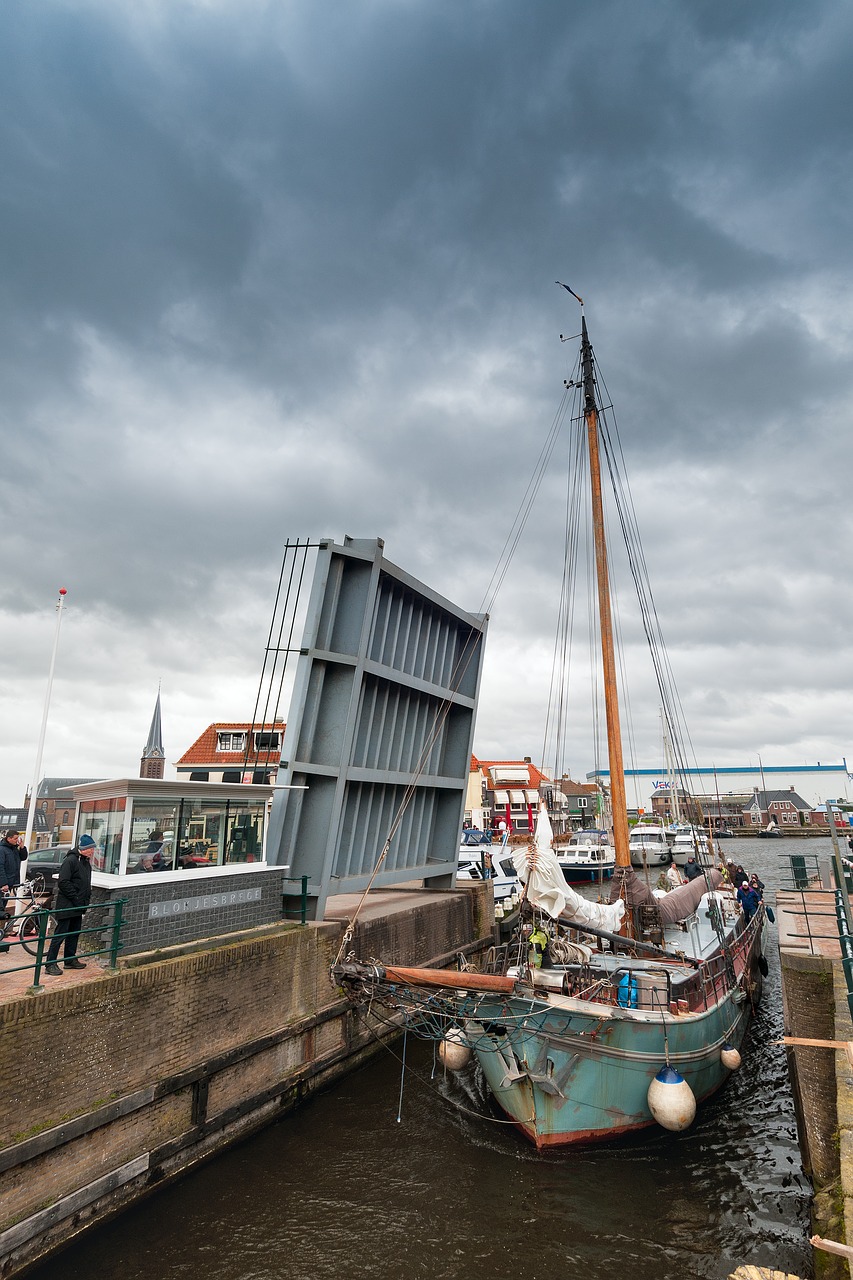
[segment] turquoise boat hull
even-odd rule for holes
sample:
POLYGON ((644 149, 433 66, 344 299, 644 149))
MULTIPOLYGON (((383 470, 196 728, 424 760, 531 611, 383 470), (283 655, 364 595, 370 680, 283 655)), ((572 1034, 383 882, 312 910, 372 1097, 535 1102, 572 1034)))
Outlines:
POLYGON ((635 1009, 562 996, 480 996, 461 1026, 495 1100, 527 1138, 540 1148, 608 1141, 656 1124, 648 1103, 649 1085, 667 1062, 683 1076, 699 1103, 722 1086, 730 1074, 720 1058, 724 1046, 740 1049, 761 990, 761 933, 755 929, 737 964, 738 983, 701 1010, 635 1009))

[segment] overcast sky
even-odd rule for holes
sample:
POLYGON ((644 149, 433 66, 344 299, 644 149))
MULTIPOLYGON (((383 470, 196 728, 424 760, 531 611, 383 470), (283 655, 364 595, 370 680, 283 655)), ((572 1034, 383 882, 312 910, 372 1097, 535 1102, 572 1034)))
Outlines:
MULTIPOLYGON (((161 680, 165 749, 173 763, 210 721, 251 718, 284 540, 298 536, 383 537, 388 557, 464 608, 477 611, 570 372, 579 308, 553 281, 567 280, 584 298, 591 335, 616 408, 658 609, 699 763, 832 763, 849 753, 852 599, 849 581, 853 313, 851 309, 853 8, 839 0, 726 4, 708 0, 134 0, 5 0, 0 7, 0 401, 3 459, 0 803, 20 804, 35 761, 60 585, 67 593, 42 775, 134 776, 161 680)), ((540 755, 561 554, 558 477, 549 480, 492 616, 475 747, 483 757, 540 755)), ((652 689, 631 696, 639 767, 660 762, 657 699, 652 689)), ((580 725, 567 764, 580 777, 594 762, 580 725)))

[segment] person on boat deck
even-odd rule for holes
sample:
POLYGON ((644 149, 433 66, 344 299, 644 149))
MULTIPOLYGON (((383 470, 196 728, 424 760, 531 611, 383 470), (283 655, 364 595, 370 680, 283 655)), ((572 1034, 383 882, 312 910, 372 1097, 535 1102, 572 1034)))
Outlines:
POLYGON ((745 881, 749 880, 747 874, 742 866, 729 863, 727 865, 732 887, 737 891, 745 881))
POLYGON ((760 880, 757 874, 753 873, 749 878, 749 885, 751 889, 755 890, 760 900, 763 900, 764 882, 760 880))
POLYGON ((667 885, 669 889, 680 888, 683 883, 678 867, 672 862, 668 868, 666 874, 667 885))
POLYGON ((744 880, 737 891, 737 897, 742 907, 746 923, 748 923, 758 909, 760 901, 759 896, 755 889, 751 888, 748 881, 744 880))
POLYGON ((703 874, 702 869, 697 863, 694 856, 689 856, 686 862, 685 869, 685 876, 688 882, 697 878, 703 874))

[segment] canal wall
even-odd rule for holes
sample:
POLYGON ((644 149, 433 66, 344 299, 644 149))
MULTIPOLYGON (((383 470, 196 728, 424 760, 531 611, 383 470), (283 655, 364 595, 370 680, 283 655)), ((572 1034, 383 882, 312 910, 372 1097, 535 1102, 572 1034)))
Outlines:
MULTIPOLYGON (((844 1051, 822 1046, 796 1045, 787 1048, 788 1066, 793 1088, 803 1168, 814 1184, 813 1227, 818 1236, 841 1242, 853 1242, 853 1067, 844 1051)), ((853 1041, 853 1032, 842 961, 821 955, 795 953, 780 949, 785 1030, 788 1036, 833 1043, 853 1041)), ((853 1276, 853 1262, 821 1251, 815 1251, 816 1280, 840 1280, 853 1276)))
MULTIPOLYGON (((12 1000, 0 1006, 0 1277, 9 1277, 250 1132, 283 1116, 303 1099, 369 1058, 389 1030, 358 1015, 331 984, 328 971, 340 948, 345 920, 266 926, 239 935, 133 957, 116 975, 12 1000)), ((391 963, 449 964, 460 947, 474 955, 492 942, 490 885, 473 883, 458 890, 378 894, 358 926, 351 946, 362 959, 378 956, 391 963)))

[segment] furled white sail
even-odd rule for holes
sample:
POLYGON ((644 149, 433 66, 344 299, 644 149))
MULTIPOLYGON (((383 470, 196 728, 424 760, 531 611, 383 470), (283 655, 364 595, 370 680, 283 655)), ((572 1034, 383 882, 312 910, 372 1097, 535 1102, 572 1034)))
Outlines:
POLYGON ((540 802, 534 842, 514 853, 513 859, 519 879, 527 885, 527 898, 534 905, 539 907, 553 918, 562 916, 578 927, 588 925, 613 932, 619 932, 625 908, 621 900, 608 904, 598 904, 587 900, 576 893, 566 882, 551 844, 553 834, 545 803, 540 802))

